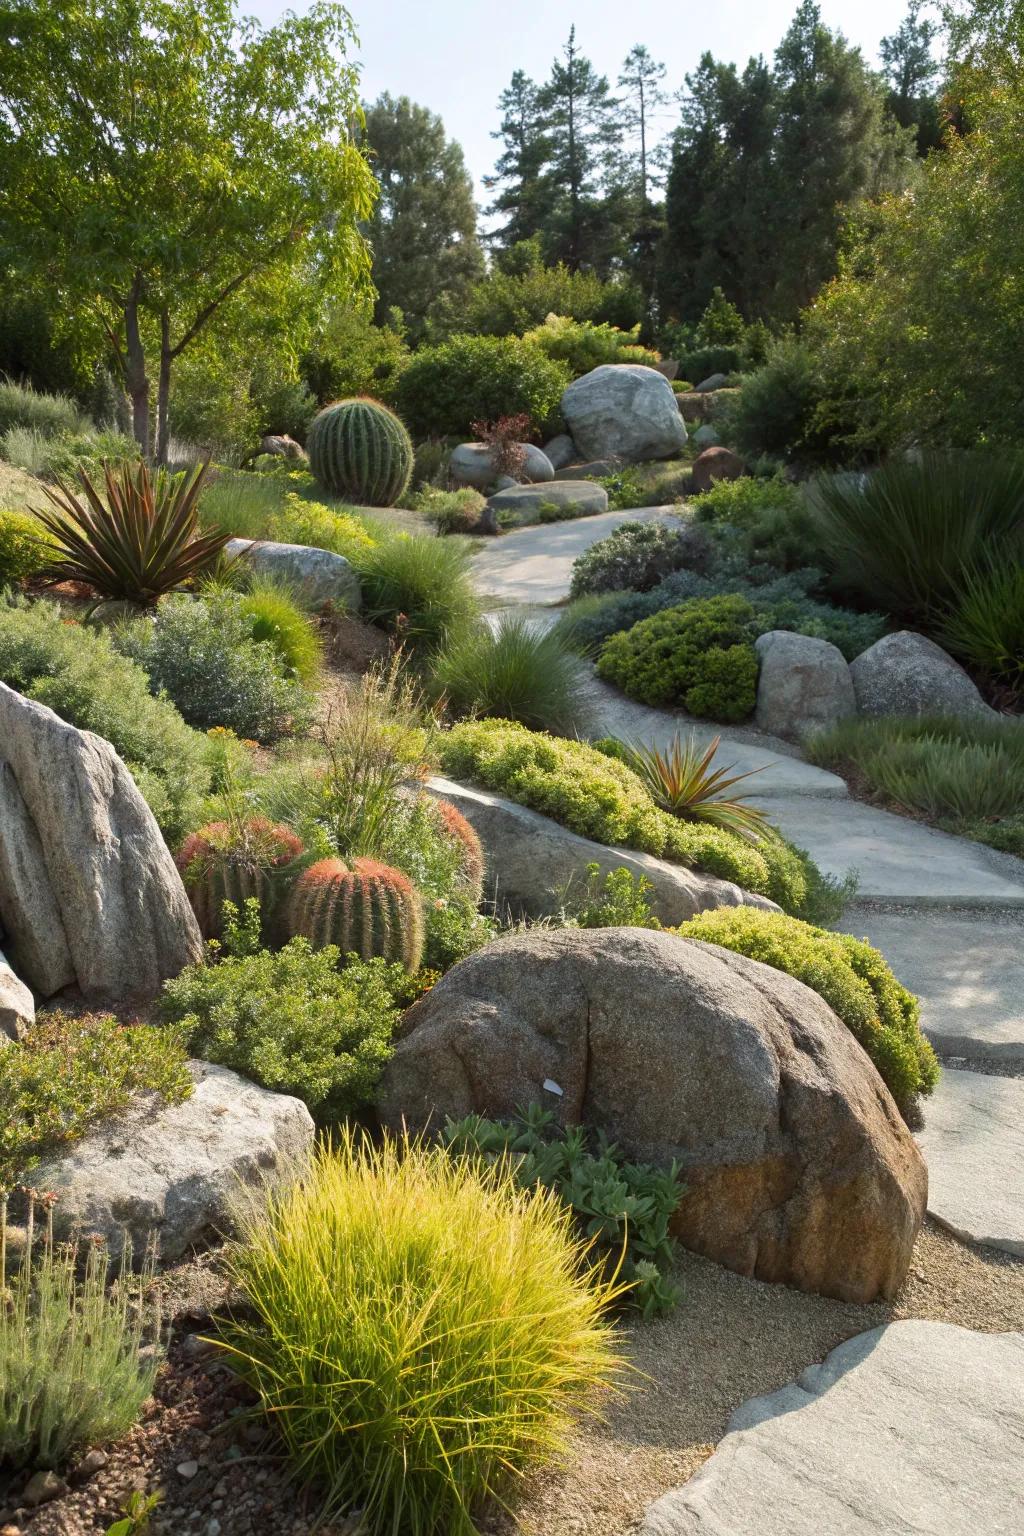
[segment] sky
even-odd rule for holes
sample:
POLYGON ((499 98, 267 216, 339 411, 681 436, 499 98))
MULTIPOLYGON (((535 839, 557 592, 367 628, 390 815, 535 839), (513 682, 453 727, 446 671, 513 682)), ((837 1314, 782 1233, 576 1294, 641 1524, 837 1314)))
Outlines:
MULTIPOLYGON (((667 66, 666 87, 675 92, 706 50, 723 60, 744 63, 751 54, 770 56, 792 19, 799 0, 715 0, 703 5, 677 0, 465 0, 345 0, 359 35, 364 99, 371 100, 384 91, 410 97, 442 116, 448 135, 461 143, 482 204, 488 200, 480 179, 491 170, 500 146, 489 136, 498 125, 497 99, 517 67, 536 80, 544 79, 575 21, 579 46, 614 84, 625 55, 634 44, 642 43, 667 66)), ((868 61, 876 64, 879 39, 897 29, 906 11, 906 0, 819 0, 824 22, 861 47, 868 61)), ((275 0, 243 0, 240 8, 270 25, 289 7, 275 0)), ((675 111, 670 109, 662 125, 667 133, 674 124, 675 111)), ((295 11, 305 10, 304 0, 291 0, 295 11)))

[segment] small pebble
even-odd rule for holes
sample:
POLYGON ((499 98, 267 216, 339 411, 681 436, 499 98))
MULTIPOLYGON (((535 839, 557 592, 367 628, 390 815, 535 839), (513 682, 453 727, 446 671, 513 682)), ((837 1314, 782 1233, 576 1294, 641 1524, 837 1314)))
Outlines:
POLYGON ((216 1518, 211 1518, 207 1523, 205 1530, 205 1536, 220 1536, 221 1528, 220 1521, 216 1518))
POLYGON ((87 1451, 75 1468, 72 1475, 76 1481, 85 1481, 92 1477, 105 1466, 108 1460, 107 1452, 99 1448, 94 1448, 87 1451))
POLYGON ((183 1479, 190 1480, 195 1477, 199 1469, 199 1463, 195 1460, 189 1460, 183 1462, 177 1466, 176 1471, 183 1479))
POLYGON ((42 1470, 33 1474, 23 1491, 22 1498, 24 1504, 31 1508, 37 1507, 57 1497, 66 1491, 67 1485, 53 1470, 42 1470))

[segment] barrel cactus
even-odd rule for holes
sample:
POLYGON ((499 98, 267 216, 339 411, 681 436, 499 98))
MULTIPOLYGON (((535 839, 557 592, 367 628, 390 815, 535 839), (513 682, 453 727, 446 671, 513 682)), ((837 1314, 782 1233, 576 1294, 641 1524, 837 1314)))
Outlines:
POLYGON ((239 822, 216 821, 209 824, 187 837, 175 859, 204 938, 220 938, 223 926, 223 903, 228 900, 241 909, 246 899, 257 898, 265 915, 271 910, 280 873, 304 851, 301 839, 287 827, 272 824, 267 818, 255 817, 239 822))
POLYGON ((458 869, 458 881, 463 892, 472 899, 474 905, 479 904, 482 895, 484 867, 484 856, 480 838, 470 823, 454 804, 442 799, 437 802, 438 817, 443 834, 456 848, 459 860, 458 869))
POLYGON ((354 953, 367 960, 377 956, 402 963, 410 973, 417 970, 423 955, 424 927, 422 900, 406 875, 372 858, 355 858, 350 867, 338 858, 329 858, 310 865, 296 881, 289 899, 289 926, 292 934, 306 938, 316 949, 335 944, 343 954, 354 953))
POLYGON ((366 398, 353 398, 328 405, 314 418, 307 435, 307 449, 313 474, 327 489, 357 504, 371 506, 393 506, 407 489, 413 466, 413 448, 408 432, 399 418, 379 402, 366 398))

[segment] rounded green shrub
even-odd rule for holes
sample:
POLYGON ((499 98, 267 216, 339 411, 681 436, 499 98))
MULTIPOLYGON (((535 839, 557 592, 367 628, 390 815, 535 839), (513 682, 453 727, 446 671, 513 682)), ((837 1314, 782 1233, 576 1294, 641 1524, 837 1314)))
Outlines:
POLYGON ((42 570, 52 556, 52 541, 37 519, 30 514, 14 511, 0 510, 0 588, 22 582, 42 570))
POLYGON ((755 609, 739 595, 696 600, 655 614, 607 640, 596 665, 599 676, 621 688, 628 695, 654 706, 680 705, 694 716, 728 722, 742 721, 752 713, 755 704, 758 667, 752 637, 756 632, 755 609))
POLYGON ((308 431, 307 446, 312 472, 318 481, 333 493, 357 504, 371 506, 394 506, 407 489, 412 472, 413 452, 411 440, 401 420, 385 406, 368 398, 356 398, 331 404, 317 414, 308 431))
POLYGON ((453 1157, 441 1146, 362 1143, 346 1130, 334 1147, 320 1149, 302 1177, 242 1211, 242 1240, 230 1251, 229 1266, 241 1298, 226 1339, 230 1363, 257 1392, 281 1437, 299 1483, 314 1485, 323 1519, 342 1522, 354 1512, 364 1531, 475 1536, 482 1505, 507 1498, 525 1474, 563 1450, 577 1413, 591 1407, 594 1390, 613 1379, 619 1363, 613 1324, 605 1312, 617 1291, 587 1272, 594 1264, 573 1228, 572 1212, 553 1190, 523 1191, 509 1160, 487 1171, 476 1158, 453 1157))
POLYGON ((705 575, 713 562, 712 543, 704 530, 691 524, 674 527, 654 522, 630 522, 622 523, 611 535, 594 544, 574 561, 570 589, 571 598, 614 591, 648 592, 673 572, 685 568, 705 575))
POLYGON ((556 425, 561 396, 572 377, 567 364, 548 358, 540 348, 517 337, 457 335, 438 345, 418 349, 398 382, 395 395, 398 408, 416 438, 429 436, 469 438, 474 421, 494 421, 506 416, 528 414, 536 431, 543 432, 556 425))
POLYGON ((830 932, 789 916, 743 907, 703 912, 678 928, 679 935, 719 945, 791 975, 818 993, 842 1020, 872 1060, 901 1110, 910 1113, 917 1096, 931 1093, 940 1072, 934 1051, 919 1027, 919 1000, 897 980, 879 952, 866 942, 846 934, 830 932))

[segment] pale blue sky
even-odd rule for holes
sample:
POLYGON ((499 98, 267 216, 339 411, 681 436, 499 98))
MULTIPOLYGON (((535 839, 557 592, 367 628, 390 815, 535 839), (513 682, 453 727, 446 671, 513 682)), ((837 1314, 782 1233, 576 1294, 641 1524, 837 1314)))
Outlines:
MULTIPOLYGON (((459 0, 347 0, 359 35, 364 97, 371 100, 383 91, 409 96, 440 114, 450 136, 461 142, 481 200, 480 178, 491 170, 499 146, 489 136, 498 124, 497 97, 517 67, 536 79, 543 79, 574 21, 581 47, 613 84, 627 51, 640 42, 669 67, 665 85, 675 91, 706 49, 722 59, 744 62, 751 54, 771 54, 796 11, 798 0, 711 0, 701 5, 677 0, 501 0, 491 4, 459 0)), ((876 63, 879 38, 896 30, 906 12, 906 0, 820 0, 823 19, 860 47, 871 62, 876 63)), ((242 9, 254 12, 265 24, 277 20, 288 6, 275 0, 243 0, 242 9)), ((667 131, 674 119, 674 107, 663 123, 667 131)), ((303 11, 303 0, 293 0, 292 8, 303 11)))

